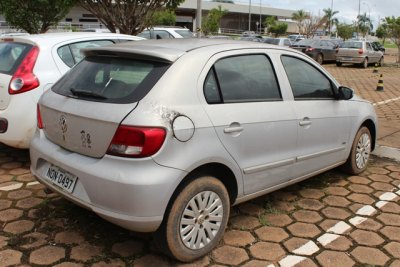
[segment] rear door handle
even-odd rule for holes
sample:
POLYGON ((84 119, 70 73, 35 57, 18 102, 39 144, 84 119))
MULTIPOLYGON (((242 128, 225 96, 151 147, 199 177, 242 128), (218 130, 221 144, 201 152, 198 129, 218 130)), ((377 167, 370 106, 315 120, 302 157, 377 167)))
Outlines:
POLYGON ((230 133, 241 132, 245 129, 243 127, 239 126, 235 126, 233 127, 228 127, 224 129, 224 133, 230 133))

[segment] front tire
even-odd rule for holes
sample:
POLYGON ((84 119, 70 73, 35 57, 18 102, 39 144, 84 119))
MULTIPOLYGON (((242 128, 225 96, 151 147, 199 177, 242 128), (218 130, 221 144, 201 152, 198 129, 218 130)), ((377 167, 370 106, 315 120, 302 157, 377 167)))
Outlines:
POLYGON ((323 55, 322 54, 318 54, 316 60, 320 65, 322 65, 324 60, 323 55))
POLYGON ((368 61, 368 57, 367 59, 366 57, 361 65, 361 67, 366 69, 367 67, 368 69, 368 63, 369 65, 368 61))
POLYGON ((206 176, 204 177, 196 178, 184 187, 175 198, 165 218, 162 226, 156 233, 156 237, 159 244, 168 255, 183 262, 187 262, 192 261, 205 255, 211 251, 220 241, 224 233, 228 221, 230 209, 230 202, 228 193, 222 182, 215 178, 206 176))
POLYGON ((360 173, 364 171, 367 167, 371 151, 371 135, 369 129, 363 125, 358 131, 355 137, 351 150, 349 157, 346 162, 343 166, 343 169, 350 174, 355 175, 360 173))

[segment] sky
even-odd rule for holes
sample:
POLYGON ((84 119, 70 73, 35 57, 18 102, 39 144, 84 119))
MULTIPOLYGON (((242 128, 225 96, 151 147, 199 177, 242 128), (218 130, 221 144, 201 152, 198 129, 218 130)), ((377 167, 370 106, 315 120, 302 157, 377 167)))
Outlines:
MULTIPOLYGON (((336 16, 339 20, 341 22, 351 23, 355 21, 358 13, 359 4, 360 2, 360 12, 361 14, 365 13, 369 15, 374 25, 378 25, 379 20, 387 16, 391 16, 400 17, 400 0, 333 0, 333 9, 340 12, 336 16)), ((315 15, 323 15, 324 14, 322 10, 325 8, 331 8, 332 0, 251 0, 252 4, 259 5, 261 1, 262 5, 279 8, 298 10, 303 9, 315 15)), ((233 0, 237 3, 248 4, 250 0, 233 0)))

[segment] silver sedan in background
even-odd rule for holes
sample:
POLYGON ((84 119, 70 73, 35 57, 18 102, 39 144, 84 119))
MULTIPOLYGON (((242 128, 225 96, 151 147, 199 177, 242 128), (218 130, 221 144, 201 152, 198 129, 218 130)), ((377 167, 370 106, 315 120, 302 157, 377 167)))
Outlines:
POLYGON ((93 211, 103 218, 120 226, 134 231, 153 232, 165 253, 182 261, 191 261, 210 252, 221 240, 228 221, 231 206, 292 184, 340 165, 351 174, 358 174, 366 169, 369 156, 375 145, 377 117, 371 104, 355 95, 351 89, 341 86, 329 73, 303 53, 290 49, 259 43, 228 40, 195 39, 134 42, 85 50, 85 59, 79 63, 42 96, 38 105, 38 129, 32 142, 30 151, 32 172, 41 182, 70 200, 93 211))

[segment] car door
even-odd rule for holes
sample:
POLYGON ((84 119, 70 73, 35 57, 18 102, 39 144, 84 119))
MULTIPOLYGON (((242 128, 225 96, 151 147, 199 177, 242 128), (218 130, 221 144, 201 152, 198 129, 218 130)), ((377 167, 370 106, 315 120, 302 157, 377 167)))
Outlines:
POLYGON ((380 53, 377 51, 375 51, 374 47, 371 42, 366 42, 366 47, 370 63, 377 63, 379 61, 380 57, 380 53))
POLYGON ((325 41, 321 41, 322 50, 323 50, 324 59, 329 61, 331 60, 335 60, 336 58, 336 53, 335 46, 332 42, 323 40, 325 41))
POLYGON ((298 152, 294 169, 296 177, 300 177, 322 169, 331 167, 346 160, 345 150, 348 145, 350 134, 350 118, 348 112, 348 102, 344 101, 339 101, 335 98, 334 83, 330 79, 320 68, 301 58, 290 55, 283 55, 281 59, 293 93, 295 110, 297 119, 298 139, 298 152))
POLYGON ((207 74, 204 84, 204 94, 206 101, 205 108, 220 140, 226 149, 234 159, 242 170, 244 183, 244 194, 250 194, 268 188, 286 181, 292 177, 292 170, 295 159, 295 151, 297 135, 297 129, 294 110, 291 104, 287 101, 278 84, 275 71, 270 59, 267 55, 261 52, 257 54, 252 49, 243 54, 236 51, 219 54, 210 59, 209 63, 205 70, 207 74))

